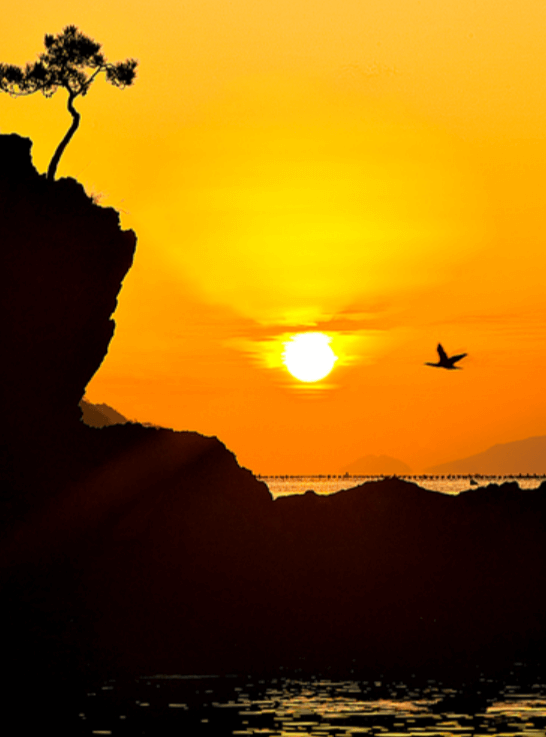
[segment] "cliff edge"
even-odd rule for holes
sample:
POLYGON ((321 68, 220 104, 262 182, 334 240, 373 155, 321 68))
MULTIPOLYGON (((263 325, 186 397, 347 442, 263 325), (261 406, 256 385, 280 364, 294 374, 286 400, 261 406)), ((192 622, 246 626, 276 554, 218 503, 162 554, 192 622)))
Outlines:
POLYGON ((28 436, 30 432, 73 427, 79 420, 78 404, 88 383, 103 361, 114 331, 113 314, 121 284, 132 263, 136 245, 135 233, 120 229, 119 215, 114 209, 99 207, 87 196, 82 185, 70 178, 51 182, 37 174, 30 161, 31 140, 14 135, 0 136, 0 244, 0 265, 3 281, 0 303, 2 319, 2 342, 6 352, 0 368, 0 399, 3 413, 2 438, 28 436))

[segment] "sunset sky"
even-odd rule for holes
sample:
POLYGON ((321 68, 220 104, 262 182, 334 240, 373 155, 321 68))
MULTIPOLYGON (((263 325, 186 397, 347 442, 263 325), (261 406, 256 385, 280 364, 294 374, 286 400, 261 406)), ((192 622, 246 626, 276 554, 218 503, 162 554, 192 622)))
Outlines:
MULTIPOLYGON (((335 473, 362 455, 387 454, 406 462, 414 471, 484 450, 492 444, 546 434, 546 295, 546 5, 543 0, 264 0, 107 1, 23 0, 4 9, 0 35, 1 62, 19 64, 34 60, 43 49, 43 36, 73 24, 100 43, 108 60, 139 59, 136 84, 121 92, 100 79, 77 105, 82 123, 61 161, 57 176, 73 176, 121 213, 123 227, 133 228, 139 237, 135 261, 119 295, 116 332, 107 358, 86 391, 89 401, 107 403, 131 419, 218 436, 246 467, 259 474, 335 473), (293 379, 282 362, 283 345, 296 333, 324 332, 338 358, 328 378, 311 384, 293 379), (449 354, 468 352, 458 372, 429 368, 440 340, 449 354)), ((49 100, 39 95, 17 100, 0 94, 0 131, 32 137, 34 165, 42 172, 70 123, 63 90, 49 100)))

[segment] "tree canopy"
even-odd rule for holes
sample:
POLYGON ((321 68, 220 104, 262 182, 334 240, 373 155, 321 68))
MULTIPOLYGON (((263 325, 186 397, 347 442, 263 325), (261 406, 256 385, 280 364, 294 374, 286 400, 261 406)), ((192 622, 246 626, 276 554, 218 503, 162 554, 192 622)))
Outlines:
POLYGON ((109 63, 101 52, 101 44, 86 36, 78 30, 76 26, 66 26, 61 34, 45 36, 45 50, 35 63, 27 63, 24 68, 0 63, 0 90, 16 97, 41 92, 47 97, 51 97, 61 86, 68 92, 67 107, 73 119, 71 126, 52 157, 48 170, 48 179, 54 179, 61 156, 79 125, 80 115, 73 104, 76 97, 86 95, 91 85, 99 74, 104 73, 108 82, 121 89, 131 85, 136 76, 137 60, 131 59, 115 63, 109 63))

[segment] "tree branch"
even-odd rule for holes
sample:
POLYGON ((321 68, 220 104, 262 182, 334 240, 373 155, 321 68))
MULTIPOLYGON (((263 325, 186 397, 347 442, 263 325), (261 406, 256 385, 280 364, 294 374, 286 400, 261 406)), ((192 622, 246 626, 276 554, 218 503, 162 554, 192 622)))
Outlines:
POLYGON ((100 72, 105 71, 106 67, 102 65, 97 68, 95 72, 91 75, 86 84, 86 87, 89 87, 96 77, 100 72))

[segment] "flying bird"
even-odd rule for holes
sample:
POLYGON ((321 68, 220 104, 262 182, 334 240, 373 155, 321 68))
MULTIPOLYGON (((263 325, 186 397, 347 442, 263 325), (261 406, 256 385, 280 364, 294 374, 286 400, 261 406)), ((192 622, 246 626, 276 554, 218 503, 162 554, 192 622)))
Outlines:
POLYGON ((438 363, 432 363, 428 362, 424 365, 443 368, 450 370, 459 369, 461 367, 453 365, 459 361, 463 358, 469 354, 465 354, 467 353, 460 354, 450 357, 448 357, 446 353, 441 344, 438 344, 437 351, 439 355, 439 359, 438 363))

